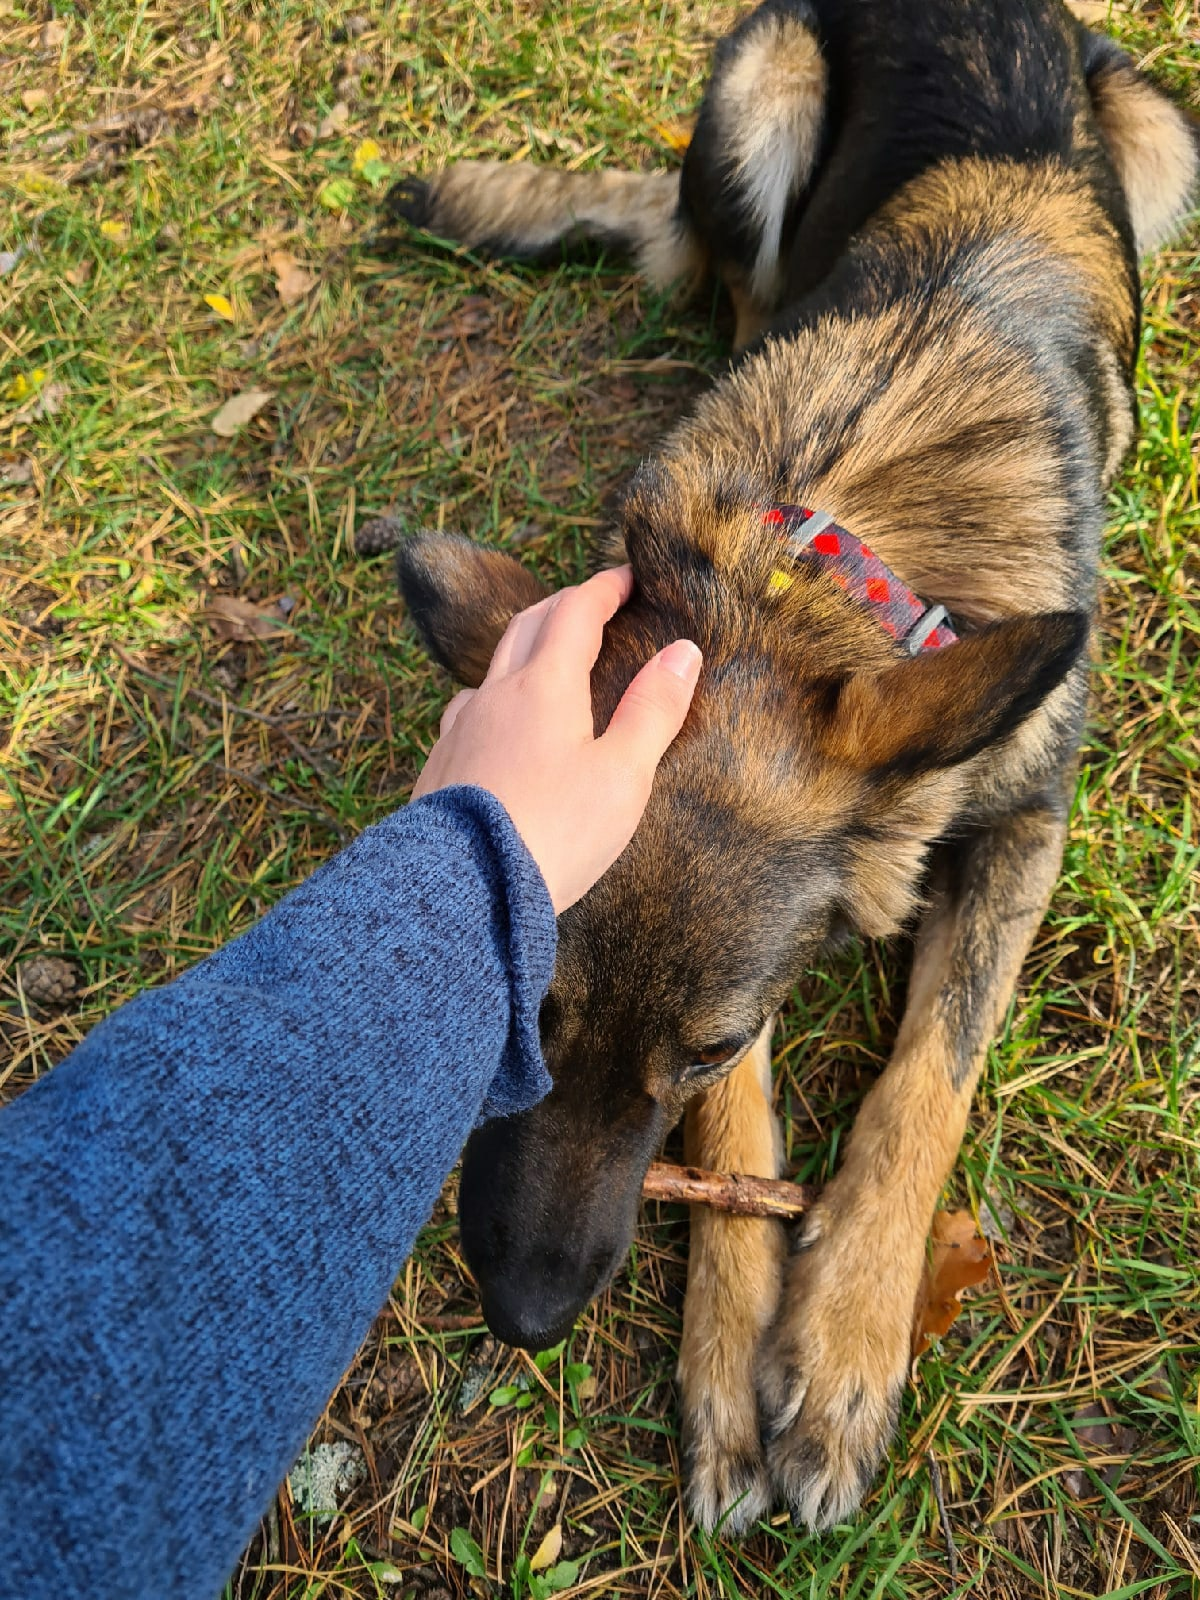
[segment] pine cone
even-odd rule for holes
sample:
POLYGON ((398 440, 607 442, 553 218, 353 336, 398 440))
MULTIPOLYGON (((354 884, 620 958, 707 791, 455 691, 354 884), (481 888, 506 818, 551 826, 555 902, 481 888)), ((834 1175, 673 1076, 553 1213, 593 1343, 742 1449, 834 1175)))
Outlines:
POLYGON ((24 962, 17 970, 18 985, 28 1001, 42 1007, 63 1007, 71 1001, 78 984, 77 971, 70 963, 54 955, 37 955, 24 962))
POLYGON ((393 516, 378 516, 367 521, 357 528, 354 535, 354 550, 360 556, 374 556, 396 548, 402 541, 405 535, 405 527, 400 518, 393 516))

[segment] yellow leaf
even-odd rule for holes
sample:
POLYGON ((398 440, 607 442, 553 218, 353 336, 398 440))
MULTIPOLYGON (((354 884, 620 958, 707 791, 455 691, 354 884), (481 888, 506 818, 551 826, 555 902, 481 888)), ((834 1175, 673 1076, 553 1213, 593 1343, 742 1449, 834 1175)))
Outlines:
POLYGON ((37 368, 28 375, 19 373, 14 376, 4 390, 4 399, 20 402, 24 400, 42 385, 47 375, 45 369, 37 368))
POLYGON ((219 294, 208 294, 203 297, 206 304, 221 318, 231 323, 235 321, 235 313, 232 303, 226 296, 219 294))
POLYGON ((353 158, 353 170, 355 174, 361 176, 368 163, 381 159, 383 154, 382 147, 375 141, 369 138, 360 142, 355 151, 353 158))
POLYGON ((561 1523, 556 1523, 546 1533, 530 1561, 530 1570, 536 1572, 549 1567, 555 1563, 560 1555, 563 1543, 563 1532, 561 1523))
POLYGON ((123 223, 115 220, 105 220, 100 223, 100 231, 103 236, 114 241, 123 241, 127 236, 127 229, 123 223))
POLYGON ((53 180, 37 174, 25 174, 19 180, 19 187, 26 194, 35 198, 65 198, 69 192, 66 186, 53 180))
POLYGON ((692 125, 690 121, 677 120, 670 123, 660 122, 655 124, 653 130, 661 142, 670 149, 677 152, 685 151, 690 143, 692 132, 692 125))

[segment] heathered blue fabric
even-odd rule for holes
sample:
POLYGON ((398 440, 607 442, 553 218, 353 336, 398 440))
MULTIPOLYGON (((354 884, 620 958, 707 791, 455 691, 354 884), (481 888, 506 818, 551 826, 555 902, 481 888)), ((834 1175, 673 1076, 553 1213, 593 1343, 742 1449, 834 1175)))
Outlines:
POLYGON ((538 1011, 551 975, 557 934, 543 879, 500 804, 484 791, 459 787, 420 800, 362 835, 240 938, 177 980, 118 1009, 63 1062, 0 1114, 0 1594, 13 1599, 213 1600, 360 1343, 480 1114, 501 1115, 531 1106, 550 1088, 538 1041, 538 1011))

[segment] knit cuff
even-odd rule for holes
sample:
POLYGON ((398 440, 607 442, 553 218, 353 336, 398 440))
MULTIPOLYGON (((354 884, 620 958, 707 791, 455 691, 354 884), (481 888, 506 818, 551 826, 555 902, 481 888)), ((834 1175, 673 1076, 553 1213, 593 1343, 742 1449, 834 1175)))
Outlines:
POLYGON ((557 942, 556 916, 543 876, 503 805, 489 791, 473 786, 452 786, 422 798, 414 805, 435 809, 461 825, 472 823, 486 841, 499 878, 493 903, 498 941, 506 945, 511 1010, 508 1036, 499 1068, 487 1090, 479 1122, 528 1110, 550 1092, 553 1084, 542 1057, 539 1023, 540 1009, 553 974, 557 942))

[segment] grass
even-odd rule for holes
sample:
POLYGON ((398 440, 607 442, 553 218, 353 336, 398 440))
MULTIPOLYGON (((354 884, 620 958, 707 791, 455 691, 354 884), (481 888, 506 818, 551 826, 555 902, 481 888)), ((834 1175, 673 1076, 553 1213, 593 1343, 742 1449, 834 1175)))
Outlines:
MULTIPOLYGON (((346 838, 402 802, 448 689, 409 636, 386 559, 355 554, 354 533, 374 513, 457 527, 520 551, 551 577, 576 577, 611 490, 700 387, 724 348, 722 313, 650 294, 608 264, 542 273, 420 249, 385 258, 371 246, 377 179, 469 153, 628 164, 673 161, 663 130, 695 108, 710 42, 740 13, 726 4, 524 6, 483 0, 225 6, 103 0, 45 10, 0 0, 0 42, 12 86, 1 106, 0 249, 24 253, 0 281, 0 824, 6 883, 0 902, 0 1080, 11 1095, 43 1072, 116 1004, 180 970, 243 928, 346 838), (22 1001, 14 970, 39 950, 65 954, 79 985, 66 1009, 42 1012, 22 1001), (280 626, 266 639, 221 639, 208 608, 221 595, 257 602, 280 626), (209 429, 219 404, 253 386, 272 399, 232 441, 209 429), (294 305, 281 303, 268 257, 285 250, 318 280, 294 305)), ((1200 366, 1200 280, 1195 232, 1149 269, 1140 441, 1112 497, 1095 699, 1062 881, 995 1050, 952 1190, 1000 1236, 1001 1271, 917 1372, 892 1456, 858 1521, 820 1539, 800 1538, 780 1516, 741 1544, 697 1535, 681 1510, 673 1375, 685 1267, 685 1215, 651 1209, 621 1279, 557 1356, 537 1362, 495 1346, 480 1325, 453 1228, 453 1187, 313 1437, 359 1445, 369 1472, 327 1527, 305 1518, 285 1488, 227 1590, 229 1597, 523 1594, 860 1597, 1193 1596, 1200 1592, 1198 1187, 1200 627, 1195 395, 1200 366), (529 1560, 551 1527, 563 1530, 557 1561, 534 1573, 529 1560), (955 1581, 935 1504, 936 1477, 958 1554, 955 1581)), ((798 985, 776 1043, 789 1161, 801 1177, 820 1180, 898 1025, 903 957, 868 945, 798 985)), ((1115 6, 1107 25, 1194 109, 1200 99, 1200 28, 1183 4, 1115 6)))

